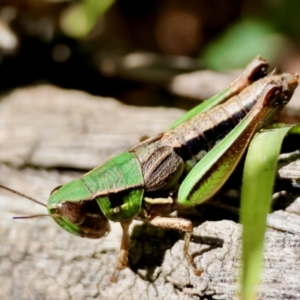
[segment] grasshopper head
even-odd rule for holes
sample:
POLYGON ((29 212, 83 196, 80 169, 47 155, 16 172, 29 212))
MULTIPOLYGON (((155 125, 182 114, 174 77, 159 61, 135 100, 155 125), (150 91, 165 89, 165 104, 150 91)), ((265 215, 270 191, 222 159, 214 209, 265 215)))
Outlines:
POLYGON ((297 88, 298 84, 299 75, 297 74, 284 73, 282 76, 283 76, 283 94, 284 94, 287 101, 291 98, 293 94, 295 89, 297 88))
POLYGON ((70 233, 83 237, 94 238, 94 239, 104 237, 110 230, 108 219, 104 215, 95 200, 91 199, 91 196, 83 184, 81 180, 74 180, 65 185, 57 187, 52 191, 48 200, 47 208, 49 213, 53 218, 57 224, 70 233))
POLYGON ((262 127, 273 122, 285 105, 289 102, 298 84, 299 74, 284 73, 280 75, 271 75, 269 85, 265 88, 264 93, 264 106, 266 110, 264 120, 261 125, 262 127))

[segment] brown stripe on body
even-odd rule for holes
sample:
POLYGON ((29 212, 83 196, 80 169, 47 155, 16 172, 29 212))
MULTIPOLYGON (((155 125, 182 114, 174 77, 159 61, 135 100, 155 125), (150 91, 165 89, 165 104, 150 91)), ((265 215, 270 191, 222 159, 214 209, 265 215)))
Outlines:
POLYGON ((189 164, 194 165, 210 150, 215 146, 218 141, 222 139, 246 116, 256 103, 263 89, 271 80, 269 76, 256 82, 249 87, 245 89, 238 95, 232 98, 223 104, 215 107, 208 112, 196 116, 190 120, 185 122, 174 129, 165 133, 158 142, 162 146, 172 146, 174 150, 185 162, 189 161, 189 164))

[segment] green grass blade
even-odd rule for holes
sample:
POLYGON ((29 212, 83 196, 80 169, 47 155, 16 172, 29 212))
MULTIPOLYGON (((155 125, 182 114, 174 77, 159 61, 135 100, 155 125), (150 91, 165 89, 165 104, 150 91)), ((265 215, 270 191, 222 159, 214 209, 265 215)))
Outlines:
POLYGON ((259 132, 254 138, 249 146, 244 169, 241 202, 241 222, 243 225, 243 246, 242 259, 243 263, 241 279, 241 299, 246 300, 256 300, 257 286, 259 282, 262 262, 264 237, 266 226, 266 217, 270 210, 270 204, 273 191, 273 186, 276 173, 277 160, 284 137, 291 131, 299 133, 300 126, 284 126, 280 125, 276 128, 272 128, 259 132))

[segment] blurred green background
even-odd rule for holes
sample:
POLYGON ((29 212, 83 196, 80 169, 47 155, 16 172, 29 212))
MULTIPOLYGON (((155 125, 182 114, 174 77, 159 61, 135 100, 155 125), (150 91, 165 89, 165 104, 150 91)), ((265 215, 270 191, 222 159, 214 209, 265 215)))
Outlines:
MULTIPOLYGON (((251 0, 237 1, 213 0, 209 1, 199 0, 143 0, 9 0, 0 0, 0 72, 1 80, 0 89, 4 91, 15 87, 43 82, 49 82, 65 88, 81 89, 97 95, 116 97, 128 103, 155 105, 147 94, 136 92, 145 79, 137 80, 138 76, 132 76, 124 67, 124 63, 132 67, 141 66, 150 66, 156 70, 168 70, 169 74, 178 74, 204 68, 221 71, 231 69, 242 68, 254 57, 259 54, 268 59, 272 64, 280 69, 295 72, 299 69, 300 61, 299 48, 300 44, 299 23, 300 0, 251 0), (147 52, 147 56, 127 56, 138 51, 147 52), (143 102, 134 98, 144 98, 143 102)), ((147 84, 161 78, 154 73, 148 76, 147 84)), ((151 89, 156 91, 157 87, 152 85, 151 89)))

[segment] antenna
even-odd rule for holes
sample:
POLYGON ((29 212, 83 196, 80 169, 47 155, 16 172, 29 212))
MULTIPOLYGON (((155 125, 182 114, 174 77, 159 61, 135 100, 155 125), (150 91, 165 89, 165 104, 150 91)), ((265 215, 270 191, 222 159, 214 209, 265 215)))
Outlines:
POLYGON ((47 207, 47 205, 33 198, 22 193, 10 188, 0 184, 0 188, 4 189, 13 193, 27 199, 32 201, 36 203, 45 207, 47 207))
POLYGON ((12 218, 15 219, 27 219, 39 217, 50 216, 55 218, 60 216, 57 214, 35 214, 37 215, 25 216, 17 216, 12 218))

